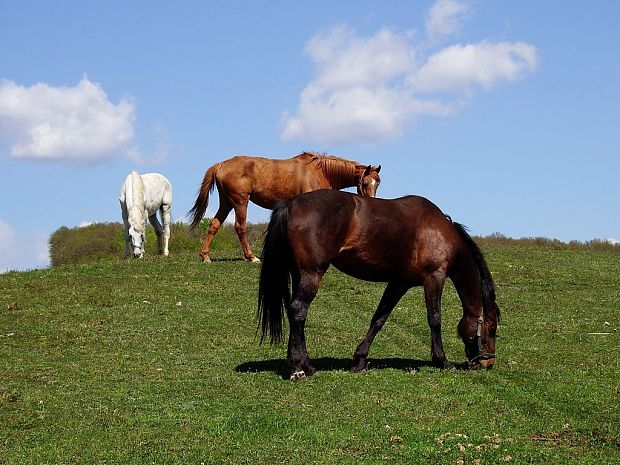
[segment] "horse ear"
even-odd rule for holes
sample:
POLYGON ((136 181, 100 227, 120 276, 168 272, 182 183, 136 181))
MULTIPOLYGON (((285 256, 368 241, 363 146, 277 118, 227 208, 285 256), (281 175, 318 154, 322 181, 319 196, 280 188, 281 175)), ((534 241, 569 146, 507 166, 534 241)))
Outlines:
POLYGON ((378 165, 376 168, 376 173, 379 173, 381 169, 381 165, 378 165))
POLYGON ((369 164, 365 169, 364 174, 363 172, 363 177, 370 175, 372 168, 371 164, 370 166, 369 164))

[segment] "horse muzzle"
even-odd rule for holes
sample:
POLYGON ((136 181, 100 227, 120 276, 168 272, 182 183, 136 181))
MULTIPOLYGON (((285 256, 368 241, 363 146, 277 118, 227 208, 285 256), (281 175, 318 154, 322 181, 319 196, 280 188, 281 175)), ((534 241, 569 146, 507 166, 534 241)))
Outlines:
POLYGON ((485 353, 487 352, 482 352, 472 359, 468 359, 468 365, 469 369, 473 369, 473 370, 482 368, 483 369, 491 369, 494 365, 496 361, 495 354, 485 353))
POLYGON ((482 344, 482 340, 481 336, 482 332, 482 327, 484 320, 483 315, 478 318, 477 324, 476 337, 475 337, 478 350, 478 354, 473 358, 468 360, 468 364, 470 369, 477 369, 479 368, 490 369, 494 366, 495 362, 496 354, 487 352, 482 344))

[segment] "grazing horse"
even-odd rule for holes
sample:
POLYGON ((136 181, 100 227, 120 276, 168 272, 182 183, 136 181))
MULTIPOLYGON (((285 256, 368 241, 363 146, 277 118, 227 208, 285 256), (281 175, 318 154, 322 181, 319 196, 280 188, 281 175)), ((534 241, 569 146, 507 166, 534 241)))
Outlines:
POLYGON ((375 197, 380 181, 379 173, 381 166, 364 165, 337 157, 306 152, 289 159, 279 160, 257 157, 237 156, 211 166, 206 172, 194 205, 190 212, 192 229, 198 225, 206 212, 210 193, 217 184, 219 195, 219 208, 211 222, 201 250, 200 256, 204 262, 210 262, 209 254, 212 241, 231 210, 235 210, 235 228, 246 260, 256 262, 260 261, 252 252, 246 238, 247 205, 249 201, 267 209, 272 209, 277 202, 302 193, 325 188, 340 189, 356 186, 359 194, 375 197))
POLYGON ((494 283, 482 253, 463 226, 452 221, 427 199, 417 196, 409 196, 391 200, 364 197, 336 190, 321 190, 296 196, 280 203, 273 210, 265 239, 260 277, 257 314, 262 332, 261 342, 268 333, 273 344, 281 341, 283 316, 286 311, 290 327, 288 344, 287 361, 292 381, 315 373, 307 354, 304 329, 309 306, 318 291, 321 279, 331 264, 348 275, 367 281, 387 282, 387 286, 372 319, 367 334, 353 354, 353 371, 366 369, 370 346, 395 306, 410 287, 423 285, 431 338, 432 365, 441 368, 451 367, 444 352, 441 334, 440 300, 446 278, 450 278, 454 284, 462 304, 463 315, 458 325, 458 334, 462 338, 470 368, 490 368, 495 362, 495 342, 500 312, 495 300, 494 283))
POLYGON ((170 222, 172 202, 172 189, 171 184, 166 177, 157 173, 150 173, 142 175, 133 170, 127 177, 121 189, 119 198, 121 206, 123 220, 125 227, 125 257, 130 257, 130 248, 133 248, 133 257, 142 258, 144 254, 145 227, 147 217, 155 230, 158 242, 158 253, 168 257, 169 252, 168 245, 170 234, 170 222), (157 217, 157 211, 160 211, 162 223, 160 224, 157 217))

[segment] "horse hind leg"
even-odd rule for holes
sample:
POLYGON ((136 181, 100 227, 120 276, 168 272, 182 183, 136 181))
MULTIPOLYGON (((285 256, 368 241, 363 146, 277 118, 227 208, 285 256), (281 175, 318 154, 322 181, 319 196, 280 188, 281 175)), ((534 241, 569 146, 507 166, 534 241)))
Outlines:
POLYGON ((409 289, 405 286, 399 285, 389 282, 386 288, 371 321, 369 329, 365 337, 357 347, 353 355, 353 372, 359 372, 365 370, 367 366, 367 358, 371 344, 379 331, 381 330, 395 306, 398 302, 409 289))
POLYGON ((287 355, 287 363, 290 374, 290 380, 296 381, 312 375, 316 372, 316 369, 311 365, 307 351, 305 337, 305 324, 309 305, 316 295, 323 273, 303 274, 300 275, 295 273, 292 284, 293 295, 290 307, 287 311, 287 316, 289 323, 289 335, 287 355))
POLYGON ((232 209, 232 205, 228 199, 221 195, 220 196, 220 202, 218 210, 215 216, 211 221, 200 252, 200 256, 203 262, 207 263, 211 262, 209 255, 211 246, 216 234, 232 209))
POLYGON ((447 360, 443 347, 441 332, 441 299, 446 277, 446 273, 442 270, 429 275, 424 282, 424 290, 428 324, 431 332, 431 346, 432 362, 433 366, 440 368, 450 368, 454 366, 447 360))
POLYGON ((163 204, 160 208, 160 211, 162 219, 163 246, 163 255, 168 257, 169 253, 169 241, 170 235, 171 209, 171 205, 167 204, 163 204))
POLYGON ((247 226, 247 208, 249 199, 247 197, 244 201, 235 206, 235 229, 239 239, 243 252, 246 261, 255 262, 261 262, 253 253, 246 238, 247 226))

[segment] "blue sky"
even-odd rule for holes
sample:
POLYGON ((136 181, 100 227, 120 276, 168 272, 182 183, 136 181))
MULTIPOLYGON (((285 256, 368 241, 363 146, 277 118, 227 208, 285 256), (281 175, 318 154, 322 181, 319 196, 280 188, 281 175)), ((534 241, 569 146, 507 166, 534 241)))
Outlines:
MULTIPOLYGON (((235 1, 106 1, 0 1, 0 271, 48 266, 47 239, 57 227, 121 220, 117 193, 130 170, 165 174, 174 186, 173 221, 184 219, 207 167, 238 154, 286 158, 308 149, 382 166, 380 197, 392 198, 409 194, 425 195, 478 236, 498 232, 514 238, 543 236, 563 240, 620 239, 620 32, 620 1, 563 2, 466 0, 265 2, 235 1)), ((248 214, 251 222, 267 221, 270 212, 253 206, 248 214)), ((208 210, 217 209, 217 195, 208 210)))

